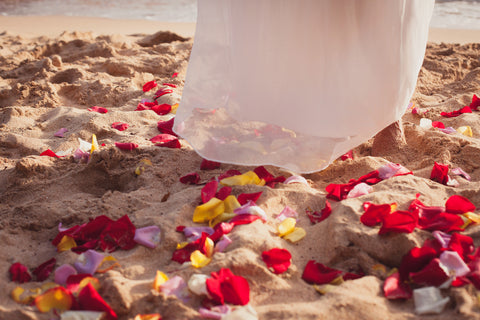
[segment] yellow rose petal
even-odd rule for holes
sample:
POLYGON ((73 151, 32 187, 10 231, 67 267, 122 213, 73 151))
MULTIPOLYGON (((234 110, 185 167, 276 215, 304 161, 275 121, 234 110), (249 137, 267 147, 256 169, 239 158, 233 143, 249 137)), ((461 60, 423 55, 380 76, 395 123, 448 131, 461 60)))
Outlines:
POLYGON ((473 133, 470 126, 462 126, 458 128, 457 127, 457 132, 458 132, 466 136, 471 137, 473 136, 473 133))
POLYGON ((161 320, 161 315, 159 314, 147 314, 145 315, 138 315, 133 319, 136 320, 161 320))
POLYGON ((211 260, 211 258, 209 258, 198 250, 196 250, 191 254, 190 259, 193 267, 197 268, 201 268, 209 264, 211 260))
POLYGON ((179 106, 179 104, 177 103, 173 105, 172 104, 170 113, 175 114, 176 114, 177 110, 179 106))
MULTIPOLYGON (((255 172, 251 171, 249 171, 243 174, 225 178, 220 181, 221 184, 225 186, 238 186, 251 184, 258 185, 262 185, 262 181, 255 172)), ((264 181, 263 184, 265 183, 264 181)))
POLYGON ((66 235, 64 236, 63 236, 61 240, 58 244, 57 247, 57 251, 60 252, 67 251, 77 246, 76 242, 75 241, 72 237, 66 235))
POLYGON ((90 152, 91 155, 94 151, 99 149, 99 147, 96 136, 95 134, 92 134, 92 144, 90 152))
POLYGON ((232 195, 229 195, 225 200, 224 199, 225 213, 233 213, 235 209, 236 209, 242 206, 241 205, 238 201, 236 197, 232 195))
POLYGON ((277 229, 280 237, 283 237, 288 234, 292 232, 295 228, 296 223, 296 219, 289 217, 282 221, 280 225, 279 225, 277 229))
POLYGON ((179 249, 181 249, 188 245, 190 243, 188 242, 181 242, 183 243, 178 243, 176 247, 177 251, 179 249))
POLYGON ((160 292, 160 288, 165 282, 169 280, 168 276, 164 273, 160 271, 157 270, 157 272, 154 280, 153 285, 154 290, 160 292))
POLYGON ((50 289, 43 294, 35 298, 35 304, 40 312, 48 312, 53 309, 58 310, 69 310, 73 304, 73 300, 72 296, 65 288, 61 287, 56 287, 51 289, 50 289))
POLYGON ((152 166, 152 162, 148 159, 141 159, 139 163, 135 170, 135 174, 137 175, 141 175, 145 170, 146 166, 152 166))
POLYGON ((303 228, 297 227, 298 228, 294 228, 294 230, 283 237, 284 239, 289 241, 293 243, 297 242, 304 238, 306 236, 306 232, 303 228))
POLYGON ((237 215, 234 213, 229 213, 225 212, 218 216, 214 219, 209 221, 209 226, 213 228, 214 227, 219 223, 227 221, 233 218, 233 217, 237 215))
POLYGON ((11 296, 14 301, 18 303, 22 303, 22 299, 21 301, 20 297, 24 292, 25 291, 22 287, 18 287, 18 286, 12 290, 11 295, 11 296))
POLYGON ((106 256, 101 262, 100 264, 95 271, 97 273, 105 273, 110 270, 111 270, 115 267, 119 267, 121 266, 113 256, 106 256), (109 266, 102 268, 104 269, 98 269, 105 263, 107 262, 114 262, 114 263, 109 265, 109 266))
POLYGON ((224 212, 224 202, 216 198, 211 198, 208 202, 198 206, 196 208, 193 215, 193 222, 201 223, 207 221, 212 220, 224 212))

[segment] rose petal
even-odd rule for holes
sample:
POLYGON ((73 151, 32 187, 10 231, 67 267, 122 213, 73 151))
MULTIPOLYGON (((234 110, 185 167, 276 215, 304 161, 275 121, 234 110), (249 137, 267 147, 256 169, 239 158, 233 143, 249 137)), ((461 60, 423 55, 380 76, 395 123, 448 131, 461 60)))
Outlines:
POLYGON ((466 106, 462 108, 461 109, 449 112, 441 112, 441 116, 447 117, 450 118, 452 117, 456 117, 464 113, 472 113, 472 111, 469 106, 466 106))
POLYGON ((210 235, 214 233, 214 229, 210 227, 200 226, 202 227, 185 227, 182 231, 187 239, 190 241, 194 241, 200 238, 201 238, 202 233, 207 233, 205 234, 210 235))
MULTIPOLYGON (((228 314, 232 312, 232 308, 230 306, 226 305, 218 305, 220 306, 215 306, 209 309, 203 308, 199 308, 198 312, 199 312, 202 317, 202 318, 213 319, 222 320, 220 319, 225 319, 224 317, 228 314)), ((240 318, 238 319, 242 319, 244 318, 240 318)))
POLYGON ((169 94, 173 92, 173 90, 165 87, 163 88, 162 88, 156 91, 155 95, 154 100, 156 100, 160 97, 166 94, 169 94))
POLYGON ((462 196, 458 195, 453 195, 446 201, 445 205, 447 213, 460 214, 468 212, 472 212, 476 210, 476 207, 466 198, 462 196))
POLYGON ((350 190, 346 197, 347 199, 350 198, 356 198, 370 193, 373 192, 373 188, 369 185, 365 183, 362 182, 354 186, 353 189, 350 190))
POLYGON ((379 176, 379 170, 374 170, 376 171, 372 171, 356 180, 352 179, 349 183, 343 184, 329 184, 326 188, 327 194, 328 192, 327 198, 339 201, 345 199, 349 191, 354 188, 354 186, 358 184, 363 182, 369 185, 373 185, 383 180, 379 176))
POLYGON ((385 297, 390 300, 397 299, 408 299, 412 297, 412 290, 406 282, 401 281, 399 273, 395 272, 386 279, 383 285, 383 289, 385 297))
POLYGON ((458 175, 464 177, 466 180, 471 181, 471 178, 469 174, 464 171, 464 170, 459 167, 451 169, 452 174, 458 175))
POLYGON ((442 248, 447 248, 448 246, 452 236, 450 234, 440 231, 436 230, 431 233, 440 244, 442 248))
POLYGON ((353 159, 353 150, 351 150, 341 156, 341 160, 344 161, 346 161, 348 159, 353 159))
POLYGON ((428 265, 418 272, 410 273, 410 277, 412 281, 420 285, 431 286, 439 286, 446 282, 449 278, 448 269, 440 263, 440 259, 436 258, 431 260, 428 265))
POLYGON ((410 273, 419 271, 423 269, 432 260, 438 256, 437 252, 434 248, 423 246, 425 247, 415 247, 410 250, 407 254, 403 256, 399 269, 400 278, 402 281, 407 280, 410 273))
POLYGON ((192 266, 196 268, 200 268, 204 267, 210 263, 211 262, 211 258, 207 257, 208 256, 204 254, 198 250, 196 250, 191 254, 190 259, 192 266))
POLYGON ((472 130, 470 126, 462 126, 457 128, 457 132, 468 137, 472 137, 473 135, 473 134, 472 130))
POLYGON ((410 233, 414 230, 417 225, 418 218, 415 214, 408 211, 396 211, 383 217, 382 226, 379 231, 379 235, 385 234, 390 232, 401 233, 410 233))
POLYGON ((103 114, 108 112, 108 110, 106 108, 97 106, 93 106, 93 107, 86 109, 89 111, 94 112, 101 113, 103 114))
POLYGON ((450 127, 448 127, 444 129, 441 128, 437 129, 444 133, 449 134, 455 133, 457 132, 454 128, 450 127))
POLYGON ((74 264, 75 269, 80 273, 89 274, 93 275, 102 262, 105 256, 102 254, 93 250, 88 250, 81 254, 80 254, 74 264))
POLYGON ((271 268, 275 274, 279 274, 283 273, 288 270, 288 269, 291 264, 291 259, 292 257, 289 251, 285 249, 275 248, 267 251, 262 251, 262 259, 270 270, 271 268))
POLYGON ((203 204, 196 207, 193 216, 193 222, 202 223, 213 219, 223 213, 225 208, 223 201, 216 198, 211 198, 209 201, 203 204))
POLYGON ((192 292, 197 295, 207 295, 208 293, 206 286, 206 281, 209 277, 207 275, 201 274, 193 274, 188 281, 187 286, 188 284, 188 289, 192 292))
POLYGON ((181 177, 179 180, 181 183, 186 184, 198 184, 200 181, 200 177, 198 173, 197 172, 193 172, 181 177))
POLYGON ((478 111, 478 107, 480 107, 480 98, 474 94, 472 98, 472 101, 469 106, 471 109, 472 110, 478 111))
POLYGON ((167 114, 171 112, 172 108, 173 107, 169 104, 159 104, 161 105, 156 105, 150 108, 150 110, 154 111, 157 114, 162 116, 167 114))
POLYGON ((310 210, 306 210, 306 214, 307 214, 312 224, 315 224, 320 222, 324 220, 330 216, 332 212, 331 204, 327 200, 325 203, 325 208, 323 208, 320 212, 314 211, 316 212, 311 212, 310 210))
POLYGON ((157 126, 157 128, 161 133, 168 134, 175 136, 177 136, 175 132, 173 130, 174 121, 174 117, 173 116, 170 120, 164 121, 158 121, 157 126))
POLYGON ((251 171, 250 171, 241 175, 237 175, 220 180, 220 184, 227 186, 239 186, 252 184, 255 185, 262 185, 262 181, 255 172, 251 171))
POLYGON ((441 122, 437 121, 432 121, 432 125, 434 128, 445 129, 445 125, 441 122))
POLYGON ((126 130, 129 126, 129 124, 120 122, 115 122, 113 123, 112 123, 111 127, 120 131, 122 131, 126 130))
POLYGON ((134 238, 133 240, 137 243, 145 246, 150 248, 154 248, 157 247, 161 240, 161 231, 159 227, 157 226, 148 226, 142 228, 136 229, 134 238))
POLYGON ((56 259, 53 257, 40 265, 34 269, 32 273, 36 276, 36 280, 39 281, 43 281, 47 279, 54 268, 56 263, 56 259))
POLYGON ((470 271, 470 269, 460 256, 457 251, 444 251, 440 256, 440 261, 449 271, 453 271, 455 276, 461 277, 467 275, 470 271))
MULTIPOLYGON (((225 200, 231 194, 232 188, 228 186, 223 186, 217 193, 216 191, 215 197, 221 200, 225 200)), ((238 206, 240 206, 240 204, 236 198, 234 199, 238 202, 238 206)))
POLYGON ((298 217, 298 213, 289 207, 288 206, 284 206, 286 207, 277 215, 276 219, 280 221, 281 222, 287 218, 292 218, 297 219, 298 217))
POLYGON ((202 170, 212 170, 220 168, 221 164, 221 163, 213 161, 207 160, 208 159, 203 159, 201 163, 200 168, 202 170))
POLYGON ((377 205, 366 201, 363 205, 365 212, 360 218, 360 220, 364 225, 372 227, 383 222, 384 218, 391 213, 392 209, 392 204, 383 204, 377 205))
POLYGON ((306 232, 303 228, 297 227, 293 229, 293 231, 282 237, 285 239, 293 243, 295 243, 299 241, 305 237, 306 236, 306 232))
POLYGON ((60 128, 57 132, 54 133, 54 136, 63 138, 64 137, 64 133, 68 132, 68 129, 64 128, 60 128))
POLYGON ((212 298, 212 300, 220 304, 229 303, 237 305, 246 305, 249 301, 249 285, 246 279, 240 276, 234 275, 229 269, 223 268, 216 272, 211 272, 211 278, 206 280, 206 284, 208 292, 212 298))
POLYGON ((449 179, 448 174, 448 165, 445 165, 434 162, 434 165, 431 172, 430 179, 432 180, 440 183, 446 185, 449 179))
POLYGON ((126 150, 131 151, 137 148, 138 148, 138 144, 132 143, 123 143, 115 142, 115 146, 120 149, 122 150, 126 150))
POLYGON ((154 143, 155 145, 160 147, 175 148, 181 148, 181 145, 177 137, 174 136, 169 134, 160 134, 150 139, 150 141, 154 143))
POLYGON ((98 293, 95 289, 91 283, 88 283, 80 292, 78 296, 78 304, 80 309, 83 310, 100 311, 106 313, 107 319, 112 320, 117 319, 117 315, 112 309, 98 293))
POLYGON ((380 179, 384 179, 382 180, 388 179, 394 176, 398 176, 402 175, 413 174, 412 171, 409 170, 402 166, 402 165, 389 162, 378 169, 379 175, 378 175, 380 179))
POLYGON ((124 250, 128 250, 133 248, 136 244, 134 240, 135 232, 135 226, 131 222, 128 216, 124 215, 116 221, 112 221, 106 225, 99 237, 99 244, 100 248, 104 251, 113 251, 119 248, 124 250))
POLYGON ((57 158, 61 158, 62 157, 56 154, 56 153, 49 149, 47 149, 47 150, 41 153, 40 156, 48 156, 57 158))
POLYGON ((163 284, 160 288, 161 292, 168 296, 172 295, 177 297, 178 299, 183 300, 187 297, 188 294, 186 290, 188 289, 187 285, 183 279, 179 276, 174 276, 163 284))
POLYGON ((157 84, 155 80, 151 80, 153 81, 146 82, 143 86, 142 88, 143 92, 147 92, 151 90, 152 89, 157 86, 157 84))
POLYGON ((280 237, 282 237, 294 231, 296 223, 296 219, 292 218, 286 218, 278 225, 277 230, 280 237))
POLYGON ((237 198, 238 201, 242 206, 250 201, 256 203, 259 198, 262 194, 264 192, 258 192, 256 193, 247 193, 249 194, 244 193, 240 194, 237 198))
POLYGON ((71 293, 64 288, 59 286, 59 287, 52 288, 48 290, 43 294, 40 295, 35 298, 35 304, 40 312, 48 312, 53 309, 62 311, 63 310, 69 310, 73 304, 74 299, 71 293))
POLYGON ((304 177, 298 175, 294 175, 292 176, 291 176, 284 181, 284 184, 289 184, 298 183, 303 184, 308 187, 309 187, 309 183, 308 182, 304 177))
POLYGON ((214 250, 214 252, 223 252, 232 242, 232 241, 227 235, 223 235, 220 239, 216 244, 214 250))
POLYGON ((439 289, 434 287, 426 287, 424 288, 418 288, 413 291, 413 295, 415 307, 415 312, 420 315, 427 314, 440 314, 443 310, 446 305, 449 301, 449 297, 442 298, 441 293, 439 289))
POLYGON ((419 126, 424 129, 428 129, 432 127, 432 120, 430 119, 425 118, 421 118, 420 121, 419 126))
POLYGON ((158 270, 157 270, 155 278, 153 284, 153 289, 158 292, 160 292, 161 288, 162 285, 169 280, 168 276, 164 273, 158 270))
POLYGON ((303 272, 302 277, 303 280, 309 283, 318 284, 326 284, 331 282, 339 276, 341 275, 342 271, 333 269, 326 266, 313 260, 309 260, 303 272))
POLYGON ((9 269, 10 276, 12 281, 19 283, 23 283, 31 281, 31 276, 28 271, 28 268, 22 264, 17 262, 12 264, 9 269))
POLYGON ((55 270, 54 277, 55 284, 56 283, 60 285, 66 285, 68 277, 72 275, 77 274, 77 272, 75 268, 69 264, 63 264, 55 270))

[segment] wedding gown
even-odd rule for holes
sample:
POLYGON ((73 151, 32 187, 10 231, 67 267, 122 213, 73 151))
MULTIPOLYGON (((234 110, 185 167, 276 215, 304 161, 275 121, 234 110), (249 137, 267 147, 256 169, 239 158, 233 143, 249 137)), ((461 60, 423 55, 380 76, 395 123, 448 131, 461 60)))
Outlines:
POLYGON ((175 119, 174 131, 182 137, 203 157, 210 160, 245 165, 273 165, 286 168, 298 173, 308 173, 322 170, 341 155, 369 139, 382 129, 401 118, 409 103, 424 56, 428 33, 428 28, 434 4, 432 0, 199 0, 197 25, 182 97, 175 119))

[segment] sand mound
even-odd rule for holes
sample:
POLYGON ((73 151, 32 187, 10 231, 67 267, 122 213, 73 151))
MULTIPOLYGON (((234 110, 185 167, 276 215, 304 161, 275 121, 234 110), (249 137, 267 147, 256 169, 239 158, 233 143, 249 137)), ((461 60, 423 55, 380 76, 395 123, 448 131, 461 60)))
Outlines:
MULTIPOLYGON (((244 172, 254 168, 225 165, 213 170, 200 170, 201 159, 183 140, 181 149, 159 148, 148 140, 158 134, 157 121, 170 119, 172 114, 161 116, 150 110, 134 111, 143 98, 150 98, 141 90, 146 81, 175 84, 174 92, 159 99, 161 103, 175 104, 180 98, 192 41, 168 32, 129 36, 97 36, 80 32, 63 34, 56 38, 23 38, 6 34, 0 35, 0 165, 0 238, 4 244, 0 253, 1 287, 5 289, 0 297, 0 319, 50 319, 52 315, 39 313, 35 308, 15 303, 8 294, 17 285, 10 281, 7 270, 14 261, 33 267, 55 255, 58 265, 74 262, 78 255, 69 251, 58 253, 50 241, 56 236, 58 224, 69 227, 105 214, 115 220, 126 214, 137 228, 155 224, 162 229, 162 243, 155 249, 138 246, 131 250, 112 253, 121 266, 98 276, 102 285, 99 292, 121 319, 133 319, 137 314, 160 313, 164 319, 196 319, 203 299, 192 294, 188 302, 151 291, 156 270, 187 279, 194 273, 208 274, 225 267, 246 278, 250 286, 250 301, 261 319, 408 319, 415 317, 413 301, 390 301, 384 298, 381 286, 387 274, 377 268, 381 263, 387 271, 399 265, 402 255, 432 236, 430 232, 417 230, 409 234, 378 235, 378 229, 365 226, 359 220, 364 202, 383 203, 397 202, 400 209, 405 210, 418 192, 424 204, 442 206, 450 195, 463 195, 476 205, 480 205, 480 122, 477 111, 454 118, 443 118, 439 113, 456 110, 470 103, 473 94, 480 92, 480 44, 429 44, 413 101, 420 110, 420 114, 406 113, 403 120, 406 143, 394 148, 372 151, 373 139, 354 149, 354 160, 338 161, 322 172, 306 175, 310 185, 280 183, 274 188, 253 185, 233 187, 233 194, 264 192, 256 203, 269 215, 266 224, 259 221, 236 227, 230 235, 233 242, 225 252, 215 254, 210 264, 200 269, 182 266, 170 259, 177 244, 186 238, 174 229, 180 225, 193 226, 192 213, 200 201, 201 185, 186 185, 179 182, 180 177, 197 170, 203 183, 232 168, 244 172), (331 183, 346 183, 382 166, 389 161, 399 163, 413 171, 413 175, 394 177, 376 184, 371 194, 332 203, 333 214, 323 222, 312 225, 305 214, 306 209, 321 210, 326 204, 325 187, 331 183), (300 278, 308 260, 314 260, 343 271, 364 271, 366 277, 348 281, 322 296, 300 278), (307 236, 295 245, 276 236, 277 216, 286 205, 300 214, 298 225, 306 230, 307 236), (38 156, 45 150, 72 152, 78 147, 79 139, 90 141, 93 133, 103 146, 94 153, 88 163, 76 162, 72 156, 61 158, 38 156), (261 252, 275 247, 286 248, 292 253, 292 266, 282 275, 272 274, 261 259, 261 252), (429 179, 434 161, 454 167, 460 167, 471 175, 472 182, 456 176, 459 187, 445 186, 429 179), (471 126, 473 138, 457 133, 451 134, 419 127, 421 117, 443 122, 446 127, 471 126), (115 147, 114 142, 134 142, 140 146, 132 151, 122 151, 115 147), (144 158, 152 162, 140 176, 134 173, 144 158), (130 125, 124 132, 110 127, 115 122, 124 122, 130 125), (93 105, 109 109, 105 114, 88 111, 93 105), (68 130, 62 138, 54 135, 62 127, 68 130)), ((443 290, 451 300, 443 313, 430 319, 463 319, 480 318, 476 304, 476 291, 470 286, 443 290)), ((472 225, 465 232, 480 246, 480 228, 472 225)), ((272 167, 268 169, 275 176, 293 174, 272 167)))

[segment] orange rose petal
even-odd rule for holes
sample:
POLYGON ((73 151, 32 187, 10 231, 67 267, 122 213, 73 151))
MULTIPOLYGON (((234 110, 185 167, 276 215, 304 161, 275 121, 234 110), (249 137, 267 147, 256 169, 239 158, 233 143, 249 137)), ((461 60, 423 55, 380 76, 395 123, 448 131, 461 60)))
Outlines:
POLYGON ((48 312, 53 309, 58 310, 69 310, 73 303, 73 298, 72 294, 68 292, 65 288, 61 287, 56 287, 46 291, 45 293, 35 298, 35 304, 40 312, 48 312))
POLYGON ((144 315, 137 315, 134 320, 160 320, 162 319, 160 314, 148 314, 144 315))
POLYGON ((75 241, 72 237, 66 235, 64 236, 63 236, 61 240, 57 246, 57 252, 61 252, 70 250, 72 248, 76 247, 77 245, 75 241))
POLYGON ((161 285, 165 283, 165 282, 169 280, 168 276, 164 273, 160 271, 157 270, 157 272, 154 280, 153 285, 154 290, 160 292, 161 285))

